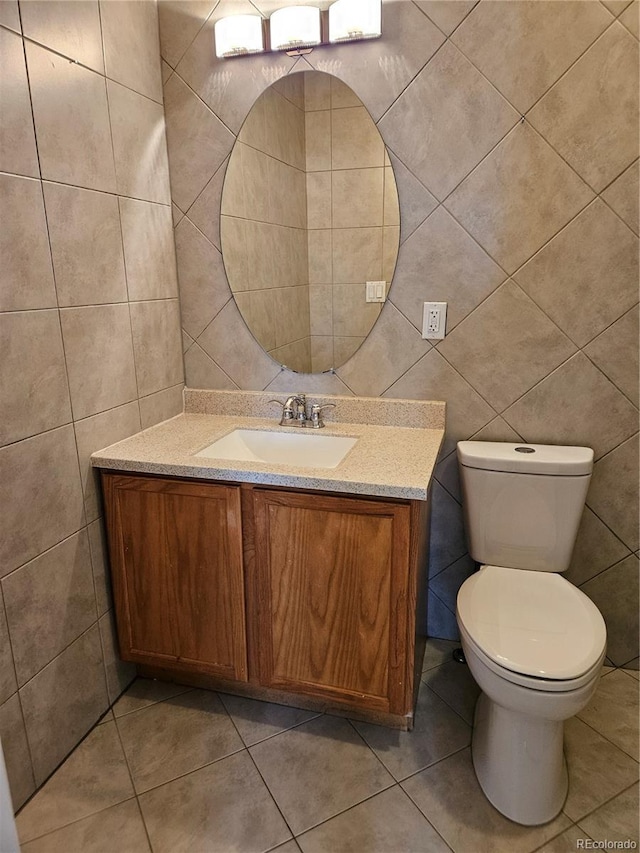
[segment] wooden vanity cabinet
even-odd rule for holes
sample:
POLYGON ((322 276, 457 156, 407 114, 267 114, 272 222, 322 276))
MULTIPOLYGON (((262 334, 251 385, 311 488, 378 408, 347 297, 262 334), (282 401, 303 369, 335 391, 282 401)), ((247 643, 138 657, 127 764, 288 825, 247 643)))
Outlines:
POLYGON ((143 665, 142 673, 307 707, 337 711, 410 729, 424 645, 428 516, 428 502, 356 497, 276 488, 105 472, 103 478, 112 572, 121 657, 143 665))

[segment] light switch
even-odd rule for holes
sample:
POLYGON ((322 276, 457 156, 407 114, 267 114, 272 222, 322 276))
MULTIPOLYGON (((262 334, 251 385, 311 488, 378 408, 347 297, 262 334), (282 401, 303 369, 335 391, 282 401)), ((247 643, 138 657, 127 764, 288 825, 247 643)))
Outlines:
POLYGON ((381 303, 385 302, 386 281, 366 281, 366 302, 370 302, 381 303))

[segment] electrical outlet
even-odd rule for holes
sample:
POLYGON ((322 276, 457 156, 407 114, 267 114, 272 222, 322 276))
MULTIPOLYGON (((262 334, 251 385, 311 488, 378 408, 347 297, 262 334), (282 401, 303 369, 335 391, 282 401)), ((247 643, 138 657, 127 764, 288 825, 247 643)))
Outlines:
POLYGON ((423 305, 422 339, 442 339, 445 337, 446 323, 447 303, 443 302, 425 302, 423 305))

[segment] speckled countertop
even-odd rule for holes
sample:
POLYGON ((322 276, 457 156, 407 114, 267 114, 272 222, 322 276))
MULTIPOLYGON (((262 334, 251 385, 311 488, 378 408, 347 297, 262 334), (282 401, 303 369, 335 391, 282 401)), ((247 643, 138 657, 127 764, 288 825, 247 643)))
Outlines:
MULTIPOLYGON (((419 425, 412 427, 351 422, 341 424, 339 408, 335 410, 336 421, 329 423, 321 431, 299 430, 312 438, 315 434, 358 437, 357 443, 335 468, 302 467, 253 461, 219 460, 194 456, 215 441, 237 428, 292 433, 296 428, 279 426, 277 418, 247 417, 246 393, 239 400, 243 415, 229 412, 234 406, 215 396, 218 392, 208 392, 207 412, 224 410, 224 414, 204 414, 191 412, 188 390, 185 394, 186 412, 93 454, 92 463, 94 467, 123 471, 263 484, 386 497, 423 500, 427 498, 429 485, 444 432, 444 404, 416 402, 416 415, 419 425)), ((348 398, 314 396, 313 401, 326 402, 340 401, 348 398)), ((407 419, 407 405, 415 401, 401 401, 402 418, 407 419)), ((374 401, 363 397, 363 416, 374 401)), ((260 411, 265 401, 259 394, 254 411, 260 411)), ((358 398, 349 398, 350 417, 358 398)), ((389 405, 390 420, 397 414, 389 405)), ((197 407, 202 411, 202 397, 197 407)))

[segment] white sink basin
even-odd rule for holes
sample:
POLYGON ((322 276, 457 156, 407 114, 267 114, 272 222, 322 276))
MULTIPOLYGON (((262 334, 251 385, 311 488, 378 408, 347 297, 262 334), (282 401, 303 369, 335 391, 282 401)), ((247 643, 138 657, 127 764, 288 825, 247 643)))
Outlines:
POLYGON ((197 453, 195 457, 270 463, 312 468, 335 468, 357 442, 358 438, 320 435, 309 432, 273 432, 257 430, 236 429, 197 453))

